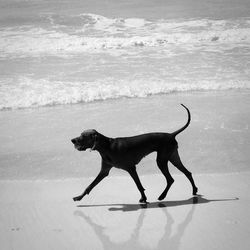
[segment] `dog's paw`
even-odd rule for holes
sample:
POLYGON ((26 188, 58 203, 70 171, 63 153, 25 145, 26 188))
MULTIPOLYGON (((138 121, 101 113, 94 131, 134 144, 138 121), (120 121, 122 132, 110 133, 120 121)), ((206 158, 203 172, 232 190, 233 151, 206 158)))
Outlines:
POLYGON ((147 198, 146 197, 142 197, 139 201, 141 203, 147 203, 147 198))
POLYGON ((193 195, 196 195, 198 191, 198 188, 196 186, 193 190, 193 195))
POLYGON ((76 201, 80 201, 82 198, 82 196, 76 196, 78 197, 74 197, 73 200, 76 201))
POLYGON ((163 200, 166 196, 164 193, 162 194, 158 197, 159 202, 160 201, 163 200))

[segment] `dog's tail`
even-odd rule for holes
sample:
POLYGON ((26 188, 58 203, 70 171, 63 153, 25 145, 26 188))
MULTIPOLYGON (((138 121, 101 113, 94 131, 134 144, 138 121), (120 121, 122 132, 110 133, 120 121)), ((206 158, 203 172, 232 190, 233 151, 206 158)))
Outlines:
POLYGON ((185 105, 181 104, 187 111, 188 115, 188 120, 186 124, 181 128, 171 134, 171 135, 175 137, 176 136, 188 127, 190 123, 191 119, 191 115, 189 110, 185 105))

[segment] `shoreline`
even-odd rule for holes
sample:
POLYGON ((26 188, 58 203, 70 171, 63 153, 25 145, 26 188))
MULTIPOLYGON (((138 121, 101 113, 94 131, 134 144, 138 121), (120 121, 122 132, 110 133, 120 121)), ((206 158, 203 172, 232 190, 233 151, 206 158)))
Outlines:
MULTIPOLYGON (((0 183, 4 184, 11 183, 38 183, 36 184, 42 183, 46 184, 47 183, 74 182, 82 182, 82 180, 86 181, 90 181, 94 180, 96 176, 89 176, 85 177, 83 176, 81 177, 77 177, 58 179, 2 179, 1 178, 0 183)), ((237 172, 217 173, 199 173, 193 174, 193 176, 200 177, 209 177, 216 176, 220 177, 225 176, 238 176, 246 174, 246 175, 250 175, 250 169, 249 171, 241 172, 237 172)), ((127 174, 125 175, 115 175, 109 174, 104 180, 108 182, 109 179, 113 179, 120 180, 118 179, 124 180, 132 178, 127 174)), ((152 173, 144 175, 139 174, 139 178, 143 178, 148 179, 152 177, 155 178, 162 178, 162 182, 166 181, 165 180, 163 175, 159 172, 160 173, 152 173)), ((180 173, 172 173, 171 175, 174 177, 183 179, 187 182, 188 187, 189 186, 189 182, 188 181, 183 173, 179 172, 180 173)))
POLYGON ((0 109, 0 113, 3 112, 9 112, 28 111, 30 112, 38 110, 49 109, 54 109, 73 108, 79 106, 92 105, 96 105, 96 106, 100 105, 104 103, 113 103, 121 101, 138 101, 146 99, 157 98, 169 96, 171 97, 176 96, 176 97, 180 96, 199 95, 203 95, 205 94, 218 96, 223 95, 224 97, 225 93, 232 94, 232 93, 241 94, 250 94, 250 89, 242 88, 237 88, 235 89, 228 89, 206 90, 199 90, 177 91, 172 91, 168 93, 162 93, 152 94, 145 96, 141 97, 137 96, 130 97, 128 96, 122 96, 111 98, 96 100, 91 101, 87 102, 82 101, 82 102, 75 103, 57 104, 53 105, 35 106, 30 107, 12 108, 5 108, 1 110, 0 109))
MULTIPOLYGON (((26 179, 0 179, 0 183, 3 184, 8 184, 20 183, 18 184, 27 183, 52 183, 73 182, 79 182, 84 180, 93 181, 95 178, 98 173, 98 170, 96 174, 96 175, 90 176, 71 177, 55 178, 50 178, 44 179, 46 178, 36 179, 32 178, 26 179)), ((193 173, 191 174, 195 177, 203 177, 208 176, 206 177, 219 176, 217 177, 226 176, 238 176, 244 174, 248 175, 250 174, 250 170, 244 170, 246 171, 230 172, 222 172, 216 173, 218 172, 197 173, 193 173)), ((107 179, 125 179, 129 177, 128 173, 124 172, 125 171, 121 172, 120 171, 115 169, 116 173, 112 173, 112 169, 110 173, 106 178, 107 179)), ((139 178, 143 178, 156 177, 161 176, 163 179, 163 175, 159 172, 160 173, 142 173, 138 174, 139 178)), ((178 172, 174 172, 170 170, 171 174, 174 179, 175 177, 180 178, 184 177, 185 179, 185 175, 179 171, 178 172)), ((137 169, 138 173, 140 170, 137 169)))

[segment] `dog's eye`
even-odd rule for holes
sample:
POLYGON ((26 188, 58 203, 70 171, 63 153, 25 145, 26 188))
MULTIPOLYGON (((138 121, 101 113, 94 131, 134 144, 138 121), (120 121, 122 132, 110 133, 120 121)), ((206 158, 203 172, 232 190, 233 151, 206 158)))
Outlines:
POLYGON ((92 138, 96 139, 97 135, 98 134, 91 134, 91 138, 94 139, 92 138))

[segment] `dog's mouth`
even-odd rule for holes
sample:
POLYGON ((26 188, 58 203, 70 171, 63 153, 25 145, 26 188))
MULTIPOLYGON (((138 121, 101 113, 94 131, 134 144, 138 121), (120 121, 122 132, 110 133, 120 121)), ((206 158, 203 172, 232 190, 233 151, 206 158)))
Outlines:
POLYGON ((85 151, 86 149, 86 147, 80 145, 74 144, 74 147, 79 151, 85 151))

